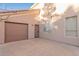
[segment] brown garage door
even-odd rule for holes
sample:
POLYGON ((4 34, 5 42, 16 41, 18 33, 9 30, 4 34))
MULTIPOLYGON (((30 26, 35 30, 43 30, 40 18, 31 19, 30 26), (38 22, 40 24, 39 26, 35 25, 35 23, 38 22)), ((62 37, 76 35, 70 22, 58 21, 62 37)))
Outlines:
POLYGON ((15 41, 28 39, 28 24, 18 23, 9 22, 5 22, 5 42, 10 42, 15 41))

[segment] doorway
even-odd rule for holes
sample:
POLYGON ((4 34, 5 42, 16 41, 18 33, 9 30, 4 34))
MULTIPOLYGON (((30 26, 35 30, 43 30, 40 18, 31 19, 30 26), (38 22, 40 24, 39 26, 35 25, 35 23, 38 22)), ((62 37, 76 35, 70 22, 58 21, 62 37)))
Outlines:
POLYGON ((35 24, 35 38, 39 38, 39 25, 37 24, 35 24))

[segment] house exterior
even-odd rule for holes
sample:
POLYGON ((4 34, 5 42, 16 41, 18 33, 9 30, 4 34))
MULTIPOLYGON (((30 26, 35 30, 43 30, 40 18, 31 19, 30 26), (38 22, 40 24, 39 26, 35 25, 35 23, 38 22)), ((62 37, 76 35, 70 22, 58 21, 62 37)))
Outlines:
MULTIPOLYGON (((34 27, 35 27, 35 24, 38 24, 38 23, 35 18, 38 15, 39 12, 40 11, 35 9, 35 10, 20 10, 20 11, 18 10, 18 11, 4 11, 4 12, 0 12, 0 15, 1 17, 0 17, 0 44, 5 43, 6 40, 7 40, 7 38, 10 39, 12 37, 13 34, 15 37, 13 37, 14 39, 16 41, 15 39, 17 39, 15 37, 20 38, 20 37, 25 39, 31 39, 34 38, 34 27), (21 37, 22 35, 25 36, 25 38, 24 37, 21 37), (22 26, 21 24, 23 24, 22 26), (24 28, 23 30, 22 28, 24 28), (18 37, 17 35, 19 35, 18 37), (26 26, 26 25, 28 25, 26 26), (15 30, 15 29, 17 29, 15 30), (18 32, 16 33, 16 32, 18 32), (19 33, 17 34, 17 33, 19 33), (24 33, 26 33, 24 34, 24 33), (25 31, 25 32, 24 31, 25 31), (12 33, 12 34, 11 34, 12 33), (22 34, 21 33, 22 33, 22 34), (27 35, 26 35, 27 34, 27 35)), ((9 40, 10 41, 10 40, 9 40)))
MULTIPOLYGON (((71 5, 69 6, 68 7, 64 12, 65 13, 58 15, 60 16, 53 17, 52 20, 53 21, 51 27, 53 28, 49 31, 46 31, 45 29, 45 25, 47 24, 42 24, 42 21, 39 22, 38 20, 40 19, 36 17, 40 16, 39 15, 42 8, 41 7, 45 5, 37 3, 33 5, 30 10, 26 11, 28 10, 24 11, 19 12, 21 11, 13 12, 6 12, 6 14, 6 15, 11 14, 8 18, 7 20, 1 20, 0 23, 0 32, 1 30, 0 37, 0 43, 5 43, 5 37, 6 39, 5 34, 6 36, 5 31, 5 22, 11 22, 20 23, 24 23, 28 24, 28 39, 36 38, 34 36, 34 26, 35 24, 39 24, 40 25, 39 28, 39 36, 40 38, 52 40, 68 44, 73 45, 79 46, 79 25, 78 27, 79 23, 79 19, 78 21, 79 17, 79 9, 78 11, 79 7, 78 4, 76 9, 72 6, 71 5)), ((5 14, 5 13, 0 13, 1 14, 5 14)))
MULTIPOLYGON (((69 5, 63 14, 60 15, 60 17, 55 17, 51 19, 55 22, 53 22, 52 27, 53 27, 51 31, 49 32, 50 31, 46 31, 48 32, 44 31, 44 24, 40 24, 40 37, 46 39, 52 40, 64 43, 68 44, 73 45, 79 46, 79 25, 78 27, 79 23, 79 5, 76 5, 76 7, 74 7, 71 5, 69 5), (54 20, 55 20, 56 21, 54 21, 54 20)), ((41 7, 38 7, 43 5, 41 4, 37 4, 33 6, 32 5, 32 9, 40 9, 41 11, 41 7)))

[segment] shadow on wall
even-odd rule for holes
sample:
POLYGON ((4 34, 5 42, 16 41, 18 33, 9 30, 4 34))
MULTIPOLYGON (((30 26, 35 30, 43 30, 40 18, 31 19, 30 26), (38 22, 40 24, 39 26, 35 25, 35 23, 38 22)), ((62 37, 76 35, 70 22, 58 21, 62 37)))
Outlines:
MULTIPOLYGON (((75 11, 73 6, 69 6, 65 12, 62 14, 56 17, 53 17, 52 22, 53 24, 57 24, 58 26, 55 27, 58 29, 60 27, 58 27, 59 25, 61 25, 61 23, 64 23, 62 21, 64 21, 64 20, 66 17, 71 17, 76 15, 78 15, 79 12, 79 10, 75 11), (59 23, 60 23, 60 24, 59 23)), ((63 25, 65 25, 63 24, 63 25)), ((55 26, 55 25, 54 25, 55 26)), ((63 28, 64 28, 64 27, 63 28)))
MULTIPOLYGON (((65 29, 64 25, 64 21, 66 17, 70 17, 73 16, 78 15, 79 11, 78 9, 76 12, 73 6, 69 6, 65 12, 63 13, 65 14, 61 14, 60 17, 56 18, 58 17, 56 17, 51 20, 55 20, 53 23, 54 28, 53 28, 51 33, 47 33, 43 31, 43 25, 41 30, 42 32, 40 34, 42 38, 54 40, 62 42, 66 42, 66 43, 78 45, 79 40, 78 42, 78 40, 75 40, 75 38, 66 38, 64 34, 64 27, 65 29)), ((77 37, 77 39, 78 39, 78 38, 77 37)))
POLYGON ((79 38, 71 38, 73 37, 69 38, 65 37, 65 32, 64 34, 65 30, 64 32, 65 28, 64 26, 65 20, 66 17, 70 17, 78 15, 79 11, 79 10, 75 11, 73 6, 69 6, 65 12, 63 13, 65 14, 59 15, 62 17, 60 19, 56 19, 56 21, 52 24, 54 24, 54 28, 52 33, 54 34, 52 36, 54 37, 50 39, 52 39, 57 41, 64 42, 72 44, 74 44, 78 45, 78 40, 74 40, 79 38))

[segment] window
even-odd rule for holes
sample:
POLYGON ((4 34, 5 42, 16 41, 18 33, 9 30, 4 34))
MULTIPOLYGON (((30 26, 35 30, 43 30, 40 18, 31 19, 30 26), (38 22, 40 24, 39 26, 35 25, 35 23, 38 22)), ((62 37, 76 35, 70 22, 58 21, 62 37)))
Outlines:
POLYGON ((49 21, 51 20, 47 21, 46 21, 44 25, 44 29, 43 27, 44 32, 51 32, 53 28, 53 24, 49 21))
POLYGON ((77 28, 77 16, 73 16, 71 17, 67 17, 65 20, 65 35, 68 36, 77 37, 78 36, 77 31, 78 31, 77 28))

